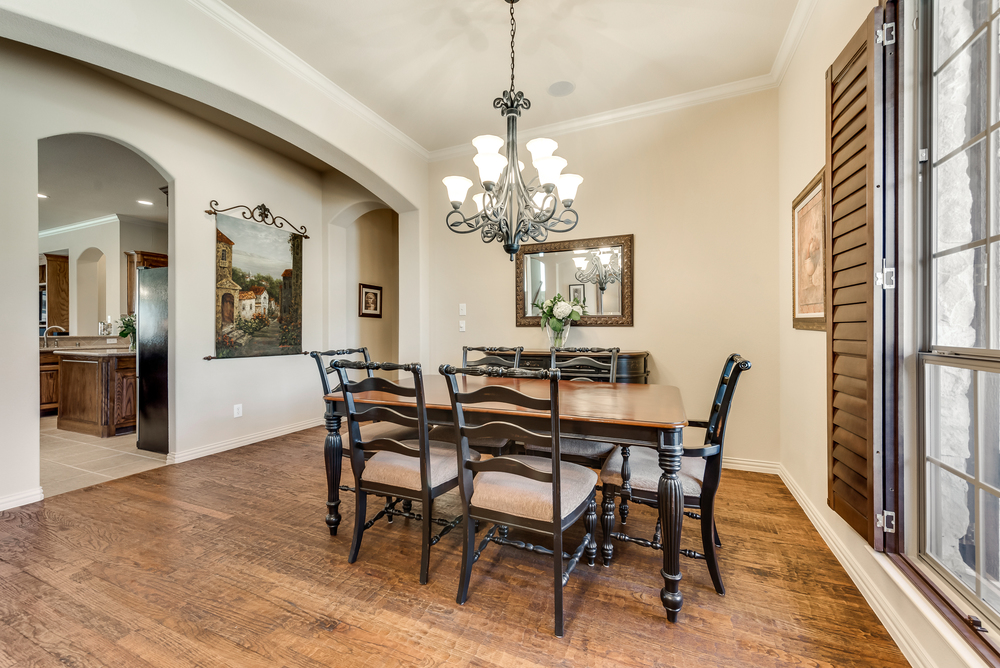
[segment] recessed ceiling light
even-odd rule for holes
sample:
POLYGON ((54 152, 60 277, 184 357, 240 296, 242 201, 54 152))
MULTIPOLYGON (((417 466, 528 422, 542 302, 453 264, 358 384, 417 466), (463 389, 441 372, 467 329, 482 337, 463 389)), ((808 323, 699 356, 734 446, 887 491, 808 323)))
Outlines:
POLYGON ((39 193, 38 192, 37 197, 40 199, 47 199, 48 197, 49 196, 39 193))
POLYGON ((557 81, 549 86, 548 91, 549 94, 554 97, 562 97, 567 96, 574 92, 576 86, 572 82, 566 81, 557 81))
POLYGON ((138 203, 142 205, 151 206, 154 204, 152 202, 144 200, 137 200, 137 204, 138 203))

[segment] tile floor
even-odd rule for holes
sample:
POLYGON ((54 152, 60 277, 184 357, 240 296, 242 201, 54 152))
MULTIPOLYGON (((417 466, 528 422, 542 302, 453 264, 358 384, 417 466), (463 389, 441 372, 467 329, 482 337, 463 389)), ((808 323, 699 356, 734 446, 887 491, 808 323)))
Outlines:
POLYGON ((41 457, 41 483, 44 495, 48 497, 164 466, 166 462, 166 455, 137 450, 135 433, 109 438, 102 438, 56 429, 56 416, 41 417, 40 453, 41 457))

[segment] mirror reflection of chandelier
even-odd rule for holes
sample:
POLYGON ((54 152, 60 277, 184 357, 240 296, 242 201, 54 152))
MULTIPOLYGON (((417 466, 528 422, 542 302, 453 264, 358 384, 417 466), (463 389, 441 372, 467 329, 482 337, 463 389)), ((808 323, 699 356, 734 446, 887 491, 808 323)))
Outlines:
POLYGON ((598 313, 603 313, 603 296, 608 285, 622 282, 620 248, 602 248, 590 251, 590 256, 573 258, 577 269, 575 278, 582 283, 592 283, 598 286, 598 313))
POLYGON ((448 176, 443 179, 453 210, 446 215, 446 223, 453 232, 465 234, 480 230, 483 242, 500 241, 512 262, 521 244, 531 239, 538 242, 545 241, 549 232, 568 232, 576 226, 579 216, 571 207, 583 178, 578 175, 561 173, 567 164, 566 159, 553 155, 558 145, 552 139, 538 138, 526 143, 538 176, 526 184, 522 172, 524 164, 517 158, 517 121, 522 109, 529 110, 531 102, 519 91, 515 92, 514 75, 514 40, 516 29, 513 4, 519 0, 503 0, 510 4, 511 44, 511 88, 493 101, 493 105, 507 120, 507 140, 493 135, 481 135, 471 141, 479 153, 472 159, 478 168, 483 192, 473 196, 478 213, 467 217, 460 211, 473 181, 461 176, 448 176), (557 217, 556 212, 560 202, 564 208, 557 217), (499 153, 506 143, 505 156, 499 153))

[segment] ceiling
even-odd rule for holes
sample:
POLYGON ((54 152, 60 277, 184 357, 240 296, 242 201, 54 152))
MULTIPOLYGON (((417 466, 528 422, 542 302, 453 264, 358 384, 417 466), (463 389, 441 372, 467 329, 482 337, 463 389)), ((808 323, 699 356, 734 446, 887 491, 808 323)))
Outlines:
MULTIPOLYGON (((523 0, 514 5, 517 24, 517 87, 532 101, 532 108, 524 112, 519 126, 525 130, 770 74, 798 0, 523 0), (556 98, 547 93, 550 84, 568 80, 577 86, 571 95, 556 98)), ((504 124, 491 101, 509 87, 509 5, 503 0, 367 0, 360 2, 337 0, 224 0, 227 5, 430 152, 465 143, 480 133, 503 134, 504 124)))
POLYGON ((159 189, 168 183, 145 159, 125 146, 97 136, 80 134, 67 134, 39 140, 39 194, 48 195, 47 199, 39 199, 39 229, 43 230, 116 214, 127 215, 163 223, 167 223, 166 197, 159 189), (152 206, 141 205, 136 200, 152 201, 152 206))

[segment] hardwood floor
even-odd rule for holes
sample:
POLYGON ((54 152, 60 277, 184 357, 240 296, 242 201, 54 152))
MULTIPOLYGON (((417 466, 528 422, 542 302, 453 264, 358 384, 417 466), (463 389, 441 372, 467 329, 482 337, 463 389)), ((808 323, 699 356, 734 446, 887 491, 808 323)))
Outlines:
MULTIPOLYGON (((907 666, 906 660, 777 477, 725 470, 718 505, 721 564, 728 596, 717 596, 704 563, 683 559, 685 605, 678 625, 667 624, 659 599, 659 554, 634 545, 617 546, 612 568, 580 564, 566 587, 566 637, 553 637, 550 558, 508 548, 488 547, 474 569, 468 603, 455 604, 461 548, 456 531, 432 548, 429 585, 418 585, 420 534, 416 522, 381 523, 367 533, 357 564, 347 564, 354 496, 346 493, 342 535, 331 538, 324 524, 323 429, 312 429, 212 456, 95 485, 0 514, 0 667, 7 666, 426 666, 449 665, 494 666, 907 666)), ((652 531, 655 518, 652 510, 634 506, 628 522, 632 532, 652 531)), ((684 547, 699 548, 697 522, 685 520, 684 547)), ((458 514, 457 496, 439 502, 435 515, 458 514)), ((576 544, 583 530, 577 527, 568 542, 576 544)))

